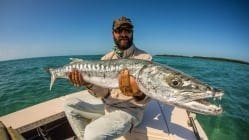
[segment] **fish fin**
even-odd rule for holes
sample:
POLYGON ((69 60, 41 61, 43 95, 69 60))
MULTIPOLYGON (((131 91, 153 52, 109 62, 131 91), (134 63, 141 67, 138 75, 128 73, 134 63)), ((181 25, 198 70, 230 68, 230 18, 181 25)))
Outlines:
POLYGON ((79 62, 83 62, 84 60, 83 59, 75 58, 70 58, 71 62, 69 63, 71 64, 79 62))
POLYGON ((51 91, 54 83, 56 79, 56 78, 54 74, 51 74, 50 89, 49 87, 50 91, 51 91))
POLYGON ((44 67, 44 71, 45 70, 51 75, 50 88, 49 88, 51 92, 51 90, 53 85, 56 79, 56 77, 55 73, 54 73, 52 68, 44 67))

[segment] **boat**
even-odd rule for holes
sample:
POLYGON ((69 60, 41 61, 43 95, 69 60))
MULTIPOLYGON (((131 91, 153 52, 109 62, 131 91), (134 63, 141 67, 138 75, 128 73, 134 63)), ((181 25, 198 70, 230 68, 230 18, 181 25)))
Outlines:
MULTIPOLYGON (((79 92, 73 93, 34 105, 12 113, 8 114, 4 116, 0 117, 0 121, 8 128, 10 127, 14 130, 24 138, 28 140, 72 140, 77 139, 70 126, 63 110, 63 104, 66 99, 80 96, 82 94, 87 94, 88 90, 84 90, 79 92)), ((155 100, 151 100, 145 110, 143 121, 129 133, 123 136, 118 138, 117 140, 177 140, 181 139, 198 140, 207 140, 208 138, 205 132, 196 118, 194 113, 187 112, 185 109, 183 109, 165 104, 163 104, 155 100)))

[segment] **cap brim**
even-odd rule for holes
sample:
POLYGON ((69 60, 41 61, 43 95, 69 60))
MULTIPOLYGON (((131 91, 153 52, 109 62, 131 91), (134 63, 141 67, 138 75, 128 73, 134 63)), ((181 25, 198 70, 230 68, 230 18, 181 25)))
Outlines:
POLYGON ((114 29, 114 30, 122 27, 123 28, 134 28, 132 27, 134 26, 129 23, 122 23, 118 25, 115 25, 113 29, 114 29))

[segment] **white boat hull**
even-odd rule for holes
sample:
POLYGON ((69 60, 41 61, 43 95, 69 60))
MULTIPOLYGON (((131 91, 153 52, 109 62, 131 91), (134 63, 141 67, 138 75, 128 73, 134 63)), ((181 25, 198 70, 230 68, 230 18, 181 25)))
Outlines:
MULTIPOLYGON (((190 139, 192 140, 201 138, 200 139, 204 140, 208 139, 205 133, 197 120, 198 119, 193 118, 192 121, 197 129, 195 130, 189 124, 190 121, 188 113, 183 109, 177 108, 172 106, 161 104, 154 100, 152 100, 146 109, 143 121, 138 127, 134 128, 132 132, 118 139, 121 140, 127 139, 130 140, 165 140, 186 139, 190 139), (196 137, 197 132, 200 138, 196 137)), ((38 135, 41 135, 45 130, 60 129, 65 129, 63 134, 62 130, 57 134, 52 134, 58 136, 63 135, 64 139, 69 139, 74 136, 74 135, 66 119, 63 109, 63 104, 66 99, 79 96, 82 94, 86 94, 87 90, 75 93, 47 101, 4 116, 0 117, 0 121, 1 121, 8 127, 10 126, 23 135, 32 135, 31 131, 32 132, 37 133, 42 133, 38 135)))

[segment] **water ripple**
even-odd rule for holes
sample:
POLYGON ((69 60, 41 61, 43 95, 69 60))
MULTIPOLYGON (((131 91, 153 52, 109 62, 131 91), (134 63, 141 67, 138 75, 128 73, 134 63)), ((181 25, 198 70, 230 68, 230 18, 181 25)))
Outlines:
MULTIPOLYGON (((196 115, 202 125, 209 138, 213 140, 242 139, 248 139, 249 137, 249 113, 249 66, 235 63, 220 61, 207 60, 194 58, 172 57, 154 57, 154 60, 159 63, 173 67, 201 80, 211 85, 219 88, 225 91, 225 94, 222 101, 222 105, 225 111, 221 116, 212 116, 196 115)), ((57 80, 52 91, 49 91, 50 76, 42 69, 47 66, 56 67, 69 63, 69 57, 75 57, 89 59, 100 59, 101 56, 93 56, 74 56, 52 57, 27 59, 8 61, 0 62, 0 101, 1 107, 0 116, 4 115, 29 106, 51 99, 78 91, 83 89, 73 87, 67 80, 57 80)))

